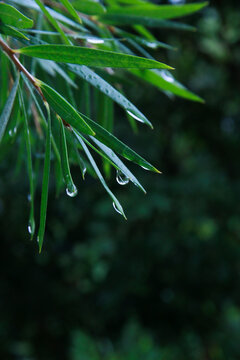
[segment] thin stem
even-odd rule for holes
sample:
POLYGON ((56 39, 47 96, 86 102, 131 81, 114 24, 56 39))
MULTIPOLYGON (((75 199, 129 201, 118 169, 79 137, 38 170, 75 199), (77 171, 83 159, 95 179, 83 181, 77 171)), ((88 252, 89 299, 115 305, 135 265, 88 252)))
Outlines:
POLYGON ((24 67, 17 57, 13 49, 11 49, 0 37, 0 45, 3 51, 7 54, 14 64, 18 70, 20 72, 24 73, 29 80, 37 90, 45 102, 45 99, 43 94, 40 88, 37 84, 36 80, 37 80, 34 76, 30 74, 28 70, 24 67))

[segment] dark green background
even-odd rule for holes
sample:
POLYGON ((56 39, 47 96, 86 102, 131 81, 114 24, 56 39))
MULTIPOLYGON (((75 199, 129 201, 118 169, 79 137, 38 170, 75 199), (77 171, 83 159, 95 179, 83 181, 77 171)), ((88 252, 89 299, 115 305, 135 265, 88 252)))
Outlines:
POLYGON ((175 76, 183 83, 206 100, 205 106, 180 99, 170 99, 152 87, 137 83, 125 86, 125 92, 154 123, 154 131, 149 130, 140 124, 138 136, 132 134, 123 113, 117 108, 115 133, 163 171, 162 175, 151 174, 136 167, 132 168, 148 191, 146 197, 131 185, 119 186, 112 175, 111 186, 127 212, 128 222, 124 221, 112 208, 111 202, 98 182, 88 177, 82 183, 78 169, 72 171, 79 190, 79 197, 72 199, 63 194, 56 200, 52 181, 49 205, 47 229, 43 253, 39 256, 36 243, 29 242, 27 230, 28 208, 28 181, 25 169, 16 175, 15 166, 17 147, 13 148, 8 160, 0 164, 0 222, 1 236, 0 271, 0 359, 4 359, 134 360, 240 360, 240 171, 239 156, 240 106, 240 10, 238 1, 216 1, 201 14, 195 15, 187 20, 198 27, 198 33, 157 31, 158 38, 179 47, 177 52, 160 51, 157 56, 176 67, 175 76))

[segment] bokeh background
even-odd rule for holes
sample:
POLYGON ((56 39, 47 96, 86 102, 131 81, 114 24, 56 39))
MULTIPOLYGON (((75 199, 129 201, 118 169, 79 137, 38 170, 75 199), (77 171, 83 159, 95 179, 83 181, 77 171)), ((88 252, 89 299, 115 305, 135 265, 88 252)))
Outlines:
POLYGON ((89 176, 82 183, 78 169, 72 171, 79 190, 79 196, 72 200, 63 194, 56 200, 53 181, 51 187, 46 238, 43 252, 39 256, 36 242, 30 242, 27 231, 28 207, 28 181, 25 169, 15 169, 16 147, 0 167, 0 237, 1 241, 0 264, 0 358, 26 360, 101 360, 240 360, 240 166, 239 162, 240 138, 240 10, 238 1, 224 0, 212 0, 210 6, 200 14, 195 15, 185 21, 198 27, 197 33, 155 31, 158 38, 176 46, 179 51, 159 51, 158 56, 175 67, 175 77, 207 101, 204 105, 176 98, 171 99, 150 86, 124 83, 124 91, 154 123, 154 132, 140 125, 138 135, 133 135, 123 113, 115 108, 116 123, 114 132, 164 172, 161 176, 133 167, 134 171, 148 191, 146 197, 131 185, 120 186, 113 175, 110 184, 126 210, 128 221, 124 221, 112 208, 111 202, 99 183, 89 176))

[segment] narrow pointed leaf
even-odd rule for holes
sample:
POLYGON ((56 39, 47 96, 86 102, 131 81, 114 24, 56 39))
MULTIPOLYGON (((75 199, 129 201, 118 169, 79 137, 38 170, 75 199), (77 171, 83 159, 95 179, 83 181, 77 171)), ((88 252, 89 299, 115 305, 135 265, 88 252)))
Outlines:
POLYGON ((146 81, 163 91, 168 91, 172 93, 177 96, 182 97, 189 100, 200 102, 204 102, 204 100, 187 89, 172 76, 172 74, 166 71, 156 71, 148 70, 140 71, 136 69, 130 70, 130 72, 142 79, 146 82, 146 81))
POLYGON ((34 235, 35 231, 35 227, 34 208, 34 180, 33 175, 32 156, 31 145, 30 134, 27 117, 26 110, 24 102, 21 88, 20 87, 19 95, 21 107, 23 112, 24 128, 24 134, 26 146, 27 154, 27 166, 29 179, 30 189, 30 211, 28 227, 28 231, 32 239, 34 235))
POLYGON ((66 191, 69 196, 73 197, 78 194, 77 193, 77 189, 72 179, 69 163, 67 145, 65 131, 65 129, 62 120, 58 117, 59 122, 60 126, 60 132, 61 152, 61 156, 62 172, 64 179, 64 180, 66 187, 66 191))
POLYGON ((100 15, 104 13, 105 13, 106 10, 103 5, 98 2, 94 1, 86 0, 74 0, 72 4, 76 10, 89 15, 100 15))
POLYGON ((74 7, 70 1, 68 0, 60 0, 61 2, 72 16, 79 22, 82 23, 82 22, 74 7))
POLYGON ((104 144, 124 157, 128 160, 133 162, 139 165, 145 169, 151 171, 159 173, 159 171, 152 165, 144 159, 134 151, 125 144, 118 139, 112 134, 98 124, 92 120, 86 117, 85 115, 81 114, 89 125, 90 125, 95 132, 96 133, 95 138, 97 139, 104 144))
POLYGON ((110 7, 106 15, 104 15, 104 19, 113 16, 126 16, 129 18, 136 18, 140 17, 152 19, 171 19, 181 17, 193 13, 202 9, 208 5, 208 2, 203 2, 199 3, 190 4, 174 5, 156 5, 149 3, 140 5, 121 7, 110 7))
POLYGON ((106 154, 117 167, 131 182, 138 187, 145 193, 146 193, 145 189, 143 187, 132 173, 118 157, 110 148, 105 145, 95 138, 93 137, 91 137, 92 141, 94 141, 99 148, 106 154))
POLYGON ((40 7, 41 10, 47 18, 54 28, 58 31, 61 36, 63 40, 66 44, 71 45, 71 43, 70 41, 64 32, 59 25, 56 20, 51 14, 45 6, 41 1, 42 0, 35 0, 36 4, 40 7))
POLYGON ((2 113, 0 117, 0 144, 2 139, 10 117, 13 107, 17 92, 17 91, 19 84, 19 74, 13 86, 5 105, 3 109, 2 113))
POLYGON ((111 85, 92 70, 85 66, 66 64, 67 68, 71 71, 85 80, 95 87, 100 91, 109 97, 114 101, 119 104, 122 108, 131 114, 134 114, 137 120, 146 124, 151 127, 153 126, 148 119, 138 110, 136 106, 131 103, 124 95, 117 90, 111 85))
POLYGON ((68 101, 52 88, 46 84, 40 81, 39 85, 42 91, 44 96, 49 104, 52 108, 64 121, 68 123, 79 131, 84 133, 85 134, 90 135, 94 135, 94 131, 91 128, 85 121, 68 101))
MULTIPOLYGON (((41 117, 43 121, 43 125, 45 129, 46 131, 47 129, 47 121, 38 101, 33 91, 31 86, 28 81, 28 80, 24 75, 23 77, 24 81, 30 92, 34 102, 41 117)), ((55 156, 58 162, 60 167, 61 167, 61 163, 60 154, 54 138, 52 132, 51 134, 51 142, 55 156)))
MULTIPOLYGON (((52 16, 52 17, 61 22, 67 25, 84 32, 88 32, 88 30, 86 29, 78 23, 74 21, 60 13, 46 6, 45 7, 47 10, 52 16)), ((34 0, 11 0, 11 2, 15 3, 21 6, 41 12, 41 11, 40 7, 36 4, 34 0)))
POLYGON ((85 175, 87 171, 87 167, 84 161, 80 155, 76 144, 76 140, 75 138, 74 144, 74 148, 76 155, 77 159, 82 175, 83 180, 85 179, 85 175))
POLYGON ((0 24, 0 33, 4 34, 5 35, 9 35, 16 38, 20 38, 28 40, 28 39, 24 34, 13 27, 8 25, 2 24, 0 24))
POLYGON ((105 189, 108 193, 112 199, 116 207, 118 212, 126 219, 126 217, 125 215, 122 207, 118 200, 109 188, 106 183, 103 177, 94 160, 85 143, 81 136, 77 131, 73 130, 76 137, 80 143, 87 156, 99 179, 105 189))
POLYGON ((157 61, 140 57, 109 51, 88 48, 77 46, 53 45, 32 45, 34 46, 24 47, 15 51, 22 54, 33 57, 36 57, 49 60, 53 60, 58 62, 69 63, 98 67, 132 68, 140 68, 151 69, 155 68, 166 69, 173 69, 167 65, 157 61))
POLYGON ((50 109, 48 105, 46 103, 46 106, 48 114, 48 125, 46 141, 46 145, 45 156, 43 173, 42 190, 41 198, 40 213, 40 221, 38 234, 37 241, 38 239, 39 248, 39 252, 41 252, 42 247, 44 238, 46 222, 47 205, 48 201, 48 194, 49 180, 50 172, 51 144, 51 120, 50 109))
POLYGON ((32 20, 24 15, 15 8, 14 7, 7 4, 5 4, 1 2, 0 5, 0 20, 3 24, 7 25, 14 26, 21 29, 27 28, 31 28, 33 25, 33 20, 32 20))

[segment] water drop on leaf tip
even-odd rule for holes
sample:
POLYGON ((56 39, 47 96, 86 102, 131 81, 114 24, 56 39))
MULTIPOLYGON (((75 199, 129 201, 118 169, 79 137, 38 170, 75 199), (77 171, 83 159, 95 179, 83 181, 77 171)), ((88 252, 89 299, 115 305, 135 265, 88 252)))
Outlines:
POLYGON ((74 188, 70 190, 71 189, 66 188, 66 194, 71 197, 75 197, 77 195, 78 191, 76 187, 74 187, 74 188))

